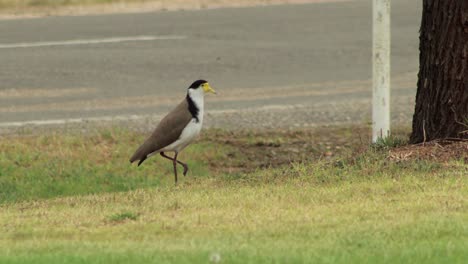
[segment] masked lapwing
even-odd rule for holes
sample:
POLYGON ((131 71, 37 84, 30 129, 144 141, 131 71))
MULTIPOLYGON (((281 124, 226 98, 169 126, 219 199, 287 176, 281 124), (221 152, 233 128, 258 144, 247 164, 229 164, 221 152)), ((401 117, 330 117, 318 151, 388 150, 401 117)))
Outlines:
POLYGON ((200 132, 202 127, 204 110, 204 93, 215 93, 207 81, 203 80, 197 80, 191 84, 187 90, 187 94, 184 100, 180 103, 169 113, 162 119, 151 135, 136 151, 130 159, 131 163, 139 160, 138 167, 149 157, 158 153, 163 157, 172 161, 174 170, 175 182, 177 185, 177 162, 184 167, 183 175, 185 176, 188 171, 188 165, 176 159, 180 151, 181 151, 196 139, 200 132), (164 152, 174 152, 174 158, 167 156, 164 152))

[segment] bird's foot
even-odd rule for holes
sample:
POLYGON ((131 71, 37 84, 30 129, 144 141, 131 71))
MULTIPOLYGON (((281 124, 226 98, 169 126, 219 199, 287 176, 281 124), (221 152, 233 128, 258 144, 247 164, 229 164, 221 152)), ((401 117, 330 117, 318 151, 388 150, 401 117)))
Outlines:
POLYGON ((188 171, 188 167, 186 166, 184 166, 183 176, 184 175, 185 177, 188 171))

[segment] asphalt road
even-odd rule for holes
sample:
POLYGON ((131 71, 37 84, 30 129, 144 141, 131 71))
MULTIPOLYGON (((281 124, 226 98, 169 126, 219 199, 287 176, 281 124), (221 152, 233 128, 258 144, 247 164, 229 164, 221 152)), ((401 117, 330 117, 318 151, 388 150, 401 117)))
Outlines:
MULTIPOLYGON (((351 123, 368 122, 370 117, 371 79, 371 1, 356 0, 348 2, 205 10, 69 17, 51 17, 0 21, 0 127, 18 126, 28 122, 60 123, 65 120, 76 121, 83 119, 97 120, 150 118, 157 119, 183 98, 187 85, 199 78, 207 79, 220 94, 207 99, 208 125, 220 127, 276 127, 279 120, 286 127, 294 127, 346 122, 351 123)), ((412 114, 418 66, 418 33, 421 16, 421 1, 393 0, 392 5, 392 38, 393 122, 408 123, 412 114)))

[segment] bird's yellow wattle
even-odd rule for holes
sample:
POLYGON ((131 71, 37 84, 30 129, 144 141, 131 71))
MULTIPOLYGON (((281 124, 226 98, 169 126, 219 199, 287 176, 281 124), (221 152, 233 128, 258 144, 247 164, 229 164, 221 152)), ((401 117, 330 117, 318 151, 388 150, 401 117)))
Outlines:
POLYGON ((204 92, 208 93, 209 92, 215 94, 216 94, 215 90, 208 84, 210 83, 206 83, 202 85, 204 92))

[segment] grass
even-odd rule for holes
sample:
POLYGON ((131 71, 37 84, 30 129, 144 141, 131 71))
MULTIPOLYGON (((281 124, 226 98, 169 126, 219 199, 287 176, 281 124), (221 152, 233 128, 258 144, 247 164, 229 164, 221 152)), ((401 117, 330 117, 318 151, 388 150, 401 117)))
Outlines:
MULTIPOLYGON (((149 159, 141 167, 131 166, 128 160, 132 152, 144 139, 144 135, 135 135, 118 129, 101 131, 93 135, 82 137, 78 135, 63 135, 55 134, 35 136, 16 137, 0 140, 0 194, 0 203, 11 201, 50 198, 58 196, 91 194, 105 192, 125 191, 145 187, 154 187, 163 184, 173 184, 172 165, 169 161, 162 159, 149 159)), ((214 161, 219 158, 219 151, 214 144, 201 143, 190 148, 180 158, 186 155, 194 156, 193 160, 187 160, 192 173, 204 177, 210 174, 206 167, 206 154, 214 161), (203 155, 193 154, 203 149, 203 155)))
POLYGON ((135 214, 130 212, 123 212, 125 213, 120 213, 114 214, 109 217, 109 220, 112 222, 121 222, 127 220, 137 220, 138 217, 139 216, 135 214))
POLYGON ((38 15, 67 15, 74 14, 99 13, 106 13, 107 8, 111 12, 130 10, 134 10, 138 5, 142 6, 136 10, 144 11, 148 11, 148 7, 144 4, 152 4, 159 10, 176 7, 183 8, 186 4, 189 8, 193 3, 193 1, 187 0, 186 1, 182 0, 175 3, 171 0, 0 0, 0 14, 20 16, 33 14, 38 15))
POLYGON ((202 139, 183 154, 192 169, 178 186, 174 186, 170 162, 154 158, 140 168, 130 167, 126 160, 144 135, 113 129, 86 136, 75 135, 21 136, 0 139, 0 176, 2 199, 0 208, 0 263, 205 263, 209 262, 230 263, 465 263, 468 258, 467 165, 463 160, 453 160, 447 163, 413 160, 394 162, 387 158, 388 151, 374 148, 364 148, 350 129, 327 129, 324 134, 287 132, 273 136, 260 133, 243 133, 235 134, 219 131, 208 131, 202 139), (290 156, 292 163, 270 165, 273 167, 231 171, 233 166, 259 166, 250 157, 254 150, 245 150, 252 146, 264 152, 274 150, 282 156, 281 148, 290 149, 292 145, 285 144, 300 138, 304 141, 311 137, 318 146, 311 160, 302 160, 302 156, 290 156), (331 134, 351 144, 338 152, 335 145, 328 144, 331 134), (241 150, 228 142, 243 142, 241 150), (332 150, 336 155, 318 155, 332 150), (230 168, 215 167, 216 162, 225 165, 230 168))
POLYGON ((285 3, 285 0, 199 0, 195 1, 191 0, 0 0, 0 14, 20 16, 25 14, 46 15, 52 15, 50 14, 61 15, 94 13, 119 12, 131 11, 168 10, 193 9, 204 8, 212 6, 229 6, 250 5, 272 3, 285 3))
POLYGON ((378 150, 387 150, 401 146, 402 146, 408 143, 408 142, 400 137, 391 135, 385 138, 378 138, 376 142, 372 144, 372 147, 378 150))
POLYGON ((83 5, 100 4, 123 3, 135 3, 148 2, 148 0, 0 0, 0 8, 19 8, 42 7, 55 7, 70 6, 83 5))

